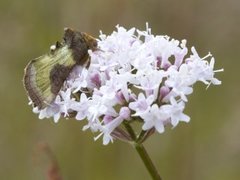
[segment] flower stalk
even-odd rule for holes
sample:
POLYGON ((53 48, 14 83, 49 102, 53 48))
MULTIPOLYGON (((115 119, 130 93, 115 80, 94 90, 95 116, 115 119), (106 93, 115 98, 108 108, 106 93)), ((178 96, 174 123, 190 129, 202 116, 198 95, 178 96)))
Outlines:
MULTIPOLYGON (((144 164, 147 169, 153 180, 162 180, 162 179, 159 174, 156 168, 148 154, 142 143, 143 142, 142 139, 143 137, 148 136, 149 132, 145 131, 141 131, 141 132, 137 137, 133 129, 129 123, 128 122, 124 122, 124 125, 127 131, 133 140, 133 147, 135 148, 144 164)), ((152 131, 151 129, 150 131, 152 131)), ((152 134, 151 132, 150 134, 152 134)))
POLYGON ((144 164, 147 169, 153 180, 162 180, 162 179, 159 174, 157 170, 149 156, 146 150, 143 145, 144 144, 134 143, 134 147, 137 151, 144 164))

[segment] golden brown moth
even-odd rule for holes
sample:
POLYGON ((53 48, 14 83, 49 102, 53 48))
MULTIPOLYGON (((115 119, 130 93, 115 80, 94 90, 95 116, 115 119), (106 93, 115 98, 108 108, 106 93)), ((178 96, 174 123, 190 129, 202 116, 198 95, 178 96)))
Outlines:
POLYGON ((75 31, 69 28, 65 28, 64 31, 63 41, 61 43, 57 41, 55 46, 51 46, 49 53, 30 61, 26 67, 24 71, 24 76, 23 80, 25 88, 29 97, 33 103, 34 107, 38 107, 39 109, 43 109, 54 101, 64 82, 73 68, 78 65, 86 66, 89 62, 89 56, 88 51, 89 49, 93 50, 93 51, 97 49, 97 43, 96 39, 86 33, 80 32, 75 31))

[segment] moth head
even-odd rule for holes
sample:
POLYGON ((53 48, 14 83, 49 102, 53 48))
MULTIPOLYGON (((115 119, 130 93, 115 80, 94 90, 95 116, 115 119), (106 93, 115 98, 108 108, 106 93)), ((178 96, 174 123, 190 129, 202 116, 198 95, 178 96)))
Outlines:
POLYGON ((97 49, 97 40, 93 37, 89 35, 86 33, 75 31, 73 29, 69 28, 65 28, 64 31, 64 35, 63 39, 66 44, 71 48, 77 44, 85 44, 87 45, 87 49, 89 49, 93 50, 93 51, 97 49))
POLYGON ((82 33, 83 37, 84 38, 86 43, 87 43, 89 49, 94 50, 92 51, 97 50, 97 40, 93 37, 89 35, 86 33, 82 33))

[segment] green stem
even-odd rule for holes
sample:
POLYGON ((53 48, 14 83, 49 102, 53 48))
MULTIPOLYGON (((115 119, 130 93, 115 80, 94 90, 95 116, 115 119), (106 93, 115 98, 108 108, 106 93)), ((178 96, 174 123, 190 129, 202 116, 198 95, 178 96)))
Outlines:
POLYGON ((138 137, 136 141, 138 143, 142 143, 144 141, 142 141, 144 138, 146 134, 146 131, 142 130, 138 137))
POLYGON ((137 138, 135 133, 131 126, 128 122, 124 121, 123 123, 125 127, 125 128, 134 142, 135 142, 137 138))
POLYGON ((151 129, 146 131, 142 130, 138 137, 136 141, 138 144, 142 144, 146 139, 154 133, 155 129, 153 128, 151 129))
POLYGON ((134 146, 138 153, 145 165, 145 166, 150 174, 153 180, 162 180, 158 172, 149 156, 144 147, 142 144, 135 143, 134 146))
MULTIPOLYGON (((134 148, 136 149, 144 164, 151 176, 153 180, 162 180, 157 170, 149 156, 142 143, 137 141, 140 140, 137 137, 133 129, 129 123, 127 122, 125 122, 123 123, 126 129, 133 140, 134 142, 134 148)), ((145 133, 143 132, 142 132, 139 137, 143 137, 145 133)))

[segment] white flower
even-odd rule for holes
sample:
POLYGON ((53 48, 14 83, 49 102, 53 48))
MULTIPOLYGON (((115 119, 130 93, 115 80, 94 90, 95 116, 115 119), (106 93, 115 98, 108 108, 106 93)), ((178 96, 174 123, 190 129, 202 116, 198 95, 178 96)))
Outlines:
POLYGON ((189 116, 185 115, 183 112, 183 111, 185 107, 185 105, 183 101, 178 102, 172 97, 170 100, 170 104, 167 104, 160 107, 161 110, 170 115, 170 120, 173 127, 175 127, 179 122, 180 121, 189 122, 190 120, 189 116))
POLYGON ((193 55, 189 57, 191 58, 186 59, 188 65, 190 69, 189 72, 192 75, 190 76, 195 76, 195 77, 197 80, 202 82, 207 85, 211 85, 209 84, 212 83, 215 85, 220 85, 221 83, 221 81, 220 81, 214 77, 214 73, 223 71, 223 69, 218 70, 214 71, 214 67, 215 59, 212 57, 210 61, 210 63, 206 60, 205 59, 212 56, 210 53, 205 57, 204 58, 200 58, 195 48, 193 47, 191 48, 193 55))
POLYGON ((136 86, 138 88, 144 90, 147 95, 147 96, 152 95, 154 95, 155 98, 157 98, 159 88, 162 81, 162 79, 164 76, 164 72, 159 70, 160 71, 155 70, 151 70, 150 72, 143 73, 138 71, 137 74, 138 79, 140 83, 140 85, 136 86))
POLYGON ((134 116, 138 116, 142 114, 143 114, 150 109, 152 104, 154 101, 154 97, 155 96, 151 95, 146 98, 145 97, 143 93, 141 93, 138 95, 138 99, 136 101, 129 103, 129 108, 135 111, 136 113, 132 115, 134 116))
POLYGON ((76 117, 74 117, 78 120, 82 120, 86 118, 88 114, 89 102, 87 97, 83 92, 80 97, 80 101, 78 102, 76 102, 71 105, 71 109, 77 112, 76 117))
MULTIPOLYGON (((97 140, 103 133, 103 143, 104 145, 108 144, 108 143, 113 141, 113 139, 111 135, 111 134, 114 130, 116 128, 121 124, 123 120, 125 120, 129 119, 130 115, 130 110, 126 107, 122 107, 119 113, 119 116, 113 119, 108 116, 108 120, 109 122, 101 127, 100 128, 102 132, 102 133, 94 139, 97 140), (110 122, 109 120, 110 118, 110 122)), ((105 121, 106 123, 106 120, 105 121)))
POLYGON ((73 103, 75 103, 75 99, 73 98, 71 98, 71 89, 67 89, 66 91, 60 91, 58 96, 56 97, 55 102, 51 104, 42 110, 39 111, 37 108, 34 108, 34 112, 37 113, 39 113, 39 117, 40 119, 52 117, 54 118, 54 122, 57 123, 61 115, 64 115, 64 117, 67 117, 69 112, 71 112, 71 110, 70 108, 73 103))
POLYGON ((186 64, 182 64, 178 70, 175 66, 170 67, 167 72, 168 72, 168 77, 165 83, 166 86, 172 89, 170 93, 164 98, 165 102, 166 100, 170 100, 168 99, 173 96, 174 97, 180 96, 183 101, 187 101, 187 99, 186 95, 192 94, 193 90, 191 86, 196 82, 196 78, 195 77, 190 75, 189 72, 188 66, 186 64))
POLYGON ((80 90, 82 89, 80 88, 86 88, 87 86, 87 81, 86 79, 88 75, 88 73, 87 69, 83 68, 81 72, 81 75, 80 73, 76 79, 75 78, 72 84, 72 88, 74 89, 73 93, 75 93, 79 91, 80 90))
MULTIPOLYGON (((60 106, 54 103, 52 103, 52 104, 45 108, 39 111, 38 108, 34 108, 33 112, 35 113, 39 113, 39 119, 48 118, 53 117, 55 123, 57 123, 61 115, 60 106)), ((56 100, 57 102, 57 99, 56 100)))
POLYGON ((144 122, 144 123, 142 127, 143 130, 148 130, 154 127, 159 133, 163 133, 164 131, 164 121, 165 121, 169 118, 169 114, 165 111, 163 110, 165 109, 160 109, 157 104, 153 104, 155 105, 152 105, 149 111, 149 112, 139 115, 143 118, 144 122))

